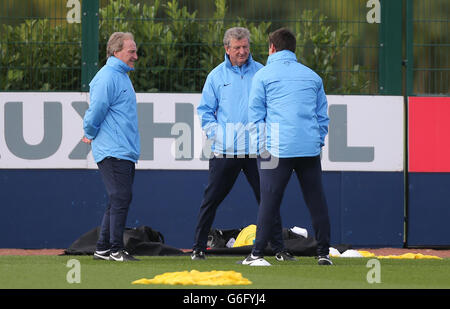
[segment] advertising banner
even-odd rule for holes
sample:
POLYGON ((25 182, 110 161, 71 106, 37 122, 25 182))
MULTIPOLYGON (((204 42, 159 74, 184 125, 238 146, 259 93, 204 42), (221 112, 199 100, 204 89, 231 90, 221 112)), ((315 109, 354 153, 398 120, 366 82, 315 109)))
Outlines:
MULTIPOLYGON (((83 116, 89 105, 89 93, 63 92, 5 92, 0 94, 0 169, 93 169, 97 168, 88 145, 81 142, 83 135, 83 116)), ((329 132, 322 150, 322 167, 326 171, 402 171, 404 140, 403 98, 395 96, 341 96, 328 95, 330 124, 329 132)), ((141 139, 141 156, 137 165, 137 169, 198 170, 207 169, 210 147, 201 128, 196 108, 200 100, 200 94, 137 93, 140 135, 141 139)))

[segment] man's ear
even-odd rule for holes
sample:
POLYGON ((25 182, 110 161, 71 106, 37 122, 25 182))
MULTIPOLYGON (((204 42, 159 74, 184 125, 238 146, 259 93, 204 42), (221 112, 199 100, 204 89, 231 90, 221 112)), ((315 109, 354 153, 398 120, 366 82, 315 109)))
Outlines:
POLYGON ((271 45, 270 43, 269 50, 269 54, 272 54, 276 52, 276 49, 273 43, 271 45))

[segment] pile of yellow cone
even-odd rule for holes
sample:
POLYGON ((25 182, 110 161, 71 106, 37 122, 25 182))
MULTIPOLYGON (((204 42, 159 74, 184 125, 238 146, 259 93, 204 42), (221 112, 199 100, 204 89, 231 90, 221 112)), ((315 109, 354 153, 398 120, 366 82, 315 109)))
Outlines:
POLYGON ((132 284, 158 284, 181 285, 210 285, 214 286, 225 285, 248 285, 253 283, 251 281, 243 277, 241 273, 233 271, 218 271, 214 270, 212 271, 202 272, 195 270, 190 271, 170 272, 155 276, 153 279, 149 279, 143 278, 132 282, 132 284))
POLYGON ((400 255, 396 255, 378 256, 368 251, 357 250, 364 257, 375 257, 381 259, 443 259, 439 257, 431 255, 424 255, 420 253, 407 253, 400 255))

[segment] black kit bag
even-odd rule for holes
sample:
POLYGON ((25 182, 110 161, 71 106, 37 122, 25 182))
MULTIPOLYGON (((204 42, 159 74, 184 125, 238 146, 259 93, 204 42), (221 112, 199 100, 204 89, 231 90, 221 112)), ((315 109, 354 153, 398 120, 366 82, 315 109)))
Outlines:
MULTIPOLYGON (((131 254, 138 255, 147 255, 151 256, 158 255, 178 255, 185 254, 181 250, 164 244, 164 236, 159 232, 147 226, 141 226, 136 228, 125 228, 123 237, 124 241, 125 250, 131 254)), ((74 241, 70 247, 64 251, 64 255, 92 255, 96 248, 96 243, 99 237, 101 227, 99 226, 82 235, 81 237, 74 241)))
POLYGON ((207 247, 210 248, 226 248, 226 245, 230 240, 232 238, 236 239, 242 229, 227 229, 229 230, 218 229, 212 228, 214 229, 210 229, 210 231, 208 235, 207 247))

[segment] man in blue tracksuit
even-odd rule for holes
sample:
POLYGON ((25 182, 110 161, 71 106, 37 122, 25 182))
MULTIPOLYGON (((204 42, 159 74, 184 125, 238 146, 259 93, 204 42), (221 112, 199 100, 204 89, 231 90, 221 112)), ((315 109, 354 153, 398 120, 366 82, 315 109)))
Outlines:
MULTIPOLYGON (((212 156, 209 162, 209 179, 200 208, 198 222, 195 231, 195 239, 193 247, 192 259, 204 259, 207 243, 208 235, 213 223, 217 208, 232 188, 242 169, 255 194, 258 204, 260 200, 259 177, 256 162, 256 156, 250 157, 247 125, 248 97, 253 76, 263 65, 253 60, 250 51, 250 33, 246 28, 236 27, 227 30, 224 36, 225 60, 209 73, 203 88, 201 100, 197 110, 202 126, 211 145, 212 156)), ((271 240, 271 244, 278 248, 282 248, 282 238, 280 233, 278 240, 271 240)))
POLYGON ((261 201, 258 213, 256 238, 252 253, 241 263, 249 265, 270 265, 263 257, 263 251, 272 234, 279 233, 279 225, 274 223, 273 219, 280 215, 280 206, 284 191, 294 170, 300 183, 305 202, 310 212, 313 226, 318 244, 317 252, 319 265, 332 265, 329 255, 330 227, 327 204, 322 186, 320 154, 328 128, 329 118, 327 112, 327 101, 321 78, 315 72, 298 62, 295 55, 296 39, 293 33, 287 29, 282 28, 269 35, 269 56, 266 66, 255 74, 249 99, 248 121, 253 125, 250 139, 252 144, 264 145, 269 154, 264 156, 264 149, 259 149, 261 154, 257 161, 260 175, 261 201), (271 160, 277 164, 267 164, 271 160))
POLYGON ((91 144, 93 156, 99 168, 108 195, 109 201, 101 223, 101 230, 94 254, 95 259, 119 261, 136 261, 136 259, 124 250, 123 237, 128 211, 132 197, 132 188, 135 172, 135 166, 140 154, 140 140, 138 126, 136 95, 128 73, 134 69, 134 63, 138 59, 136 46, 132 33, 114 32, 107 43, 107 63, 95 76, 90 83, 90 105, 84 116, 84 142, 91 144))

